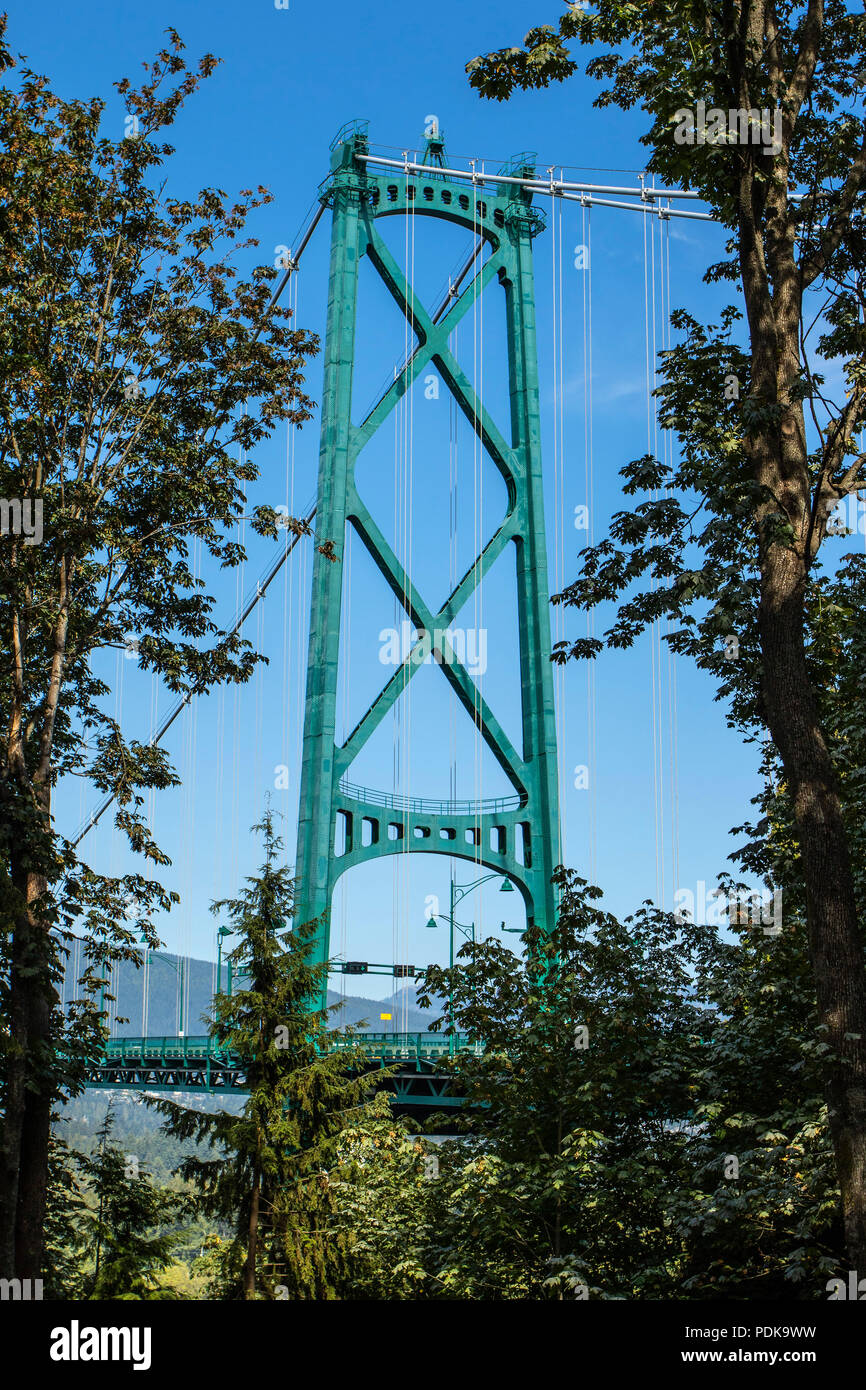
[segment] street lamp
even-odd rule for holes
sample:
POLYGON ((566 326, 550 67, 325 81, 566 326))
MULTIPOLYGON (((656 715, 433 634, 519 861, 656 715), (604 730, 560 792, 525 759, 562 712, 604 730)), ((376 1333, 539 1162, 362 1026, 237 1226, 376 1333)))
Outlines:
MULTIPOLYGON (((217 931, 218 954, 217 971, 217 980, 216 993, 218 997, 221 992, 221 965, 222 943, 224 938, 230 936, 232 933, 228 927, 222 926, 217 931)), ((232 964, 230 956, 227 957, 228 980, 228 996, 231 997, 232 991, 232 964)))
MULTIPOLYGON (((434 917, 441 917, 449 922, 449 969, 453 973, 454 961, 454 928, 458 928, 467 940, 471 940, 475 945, 475 926, 474 922, 468 927, 456 922, 454 916, 455 906, 476 887, 501 876, 495 872, 483 876, 467 885, 457 885, 452 878, 450 885, 450 896, 449 913, 446 919, 445 914, 429 914, 427 921, 427 927, 435 926, 434 917)), ((453 1055, 454 1049, 453 1014, 453 988, 449 989, 449 1022, 451 1030, 449 1036, 449 1053, 453 1055)), ((514 892, 513 886, 507 877, 503 877, 499 892, 514 892)))

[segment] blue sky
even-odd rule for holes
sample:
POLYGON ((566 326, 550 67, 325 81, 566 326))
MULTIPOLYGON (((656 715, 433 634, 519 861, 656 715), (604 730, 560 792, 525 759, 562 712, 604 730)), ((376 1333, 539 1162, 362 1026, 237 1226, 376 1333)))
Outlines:
MULTIPOLYGON (((251 224, 264 260, 293 241, 327 170, 328 144, 346 119, 368 117, 372 144, 392 154, 417 147, 428 114, 439 116, 453 163, 474 156, 493 169, 518 150, 537 150, 540 164, 592 182, 632 184, 644 163, 641 116, 592 109, 596 85, 579 76, 564 86, 490 105, 469 89, 463 65, 478 52, 520 41, 527 28, 557 15, 556 0, 506 0, 491 8, 443 0, 431 9, 381 0, 377 6, 249 3, 62 4, 10 7, 10 42, 65 95, 104 95, 108 132, 122 134, 123 112, 111 82, 138 73, 170 24, 180 30, 190 60, 209 50, 224 60, 174 125, 169 191, 268 185, 276 198, 251 224)), ((565 862, 602 885, 610 908, 621 912, 716 876, 732 847, 728 829, 745 818, 756 784, 753 752, 730 735, 710 684, 682 661, 673 669, 664 650, 654 686, 652 645, 645 640, 632 653, 607 653, 597 662, 592 700, 585 667, 557 674, 565 862), (589 769, 589 790, 575 787, 575 768, 589 769)), ((569 582, 586 535, 574 529, 575 508, 588 503, 588 382, 592 384, 592 534, 599 539, 620 503, 618 469, 647 448, 645 290, 650 286, 650 341, 660 348, 665 336, 662 296, 708 320, 731 292, 701 285, 703 267, 721 257, 721 233, 699 222, 646 223, 636 213, 597 209, 588 217, 574 204, 558 204, 535 248, 551 588, 569 582), (591 270, 575 269, 573 248, 590 240, 591 270), (592 371, 585 352, 592 303, 592 371)), ((184 900, 162 929, 167 948, 206 957, 215 955, 210 899, 229 895, 257 860, 248 832, 269 789, 282 814, 289 862, 294 855, 310 556, 309 545, 297 552, 245 630, 271 661, 245 690, 213 694, 176 724, 168 741, 185 786, 153 803, 154 832, 174 861, 166 879, 184 900)), ((398 539, 423 590, 433 597, 502 513, 502 484, 463 431, 451 442, 448 396, 426 400, 421 383, 400 434, 387 427, 359 468, 359 487, 392 535, 395 471, 413 479, 413 527, 398 539), (460 506, 454 552, 448 526, 449 448, 456 459, 460 506)), ((430 667, 413 680, 409 714, 366 751, 351 777, 366 785, 424 795, 495 795, 503 789, 497 769, 477 758, 473 735, 451 711, 442 674, 430 667)), ((359 960, 424 962, 447 957, 446 931, 424 928, 427 899, 447 901, 448 861, 406 856, 358 871, 334 901, 332 951, 359 960)), ((381 631, 396 621, 392 602, 357 541, 352 547, 351 615, 344 667, 344 716, 350 724, 389 674, 380 661, 381 631)), ((502 559, 466 623, 486 629, 487 667, 481 686, 509 730, 517 714, 511 577, 502 559)), ((263 475, 251 498, 300 509, 316 487, 317 420, 289 439, 284 429, 256 453, 263 475)), ((404 351, 404 327, 371 275, 361 294, 356 402, 368 404, 404 351)), ((144 737, 170 701, 135 663, 113 654, 107 666, 114 707, 131 733, 144 737)), ((491 300, 474 328, 468 317, 459 345, 468 366, 483 358, 485 399, 495 411, 504 362, 497 304, 491 300)), ((296 280, 298 325, 323 331, 329 227, 324 221, 296 280)), ((416 287, 430 299, 462 257, 462 246, 441 223, 415 243, 416 287)), ((522 922, 518 893, 502 899, 493 883, 465 901, 463 921, 474 919, 484 932, 522 922)), ((211 577, 226 618, 272 557, 273 543, 254 542, 243 574, 211 577)), ((107 816, 88 841, 94 864, 117 871, 128 861, 107 816)), ((94 805, 77 787, 58 792, 58 819, 71 831, 94 805)), ((554 637, 585 632, 583 615, 553 616, 554 637)), ((309 368, 309 393, 320 399, 321 359, 309 368)), ((478 876, 462 863, 458 883, 478 876)))

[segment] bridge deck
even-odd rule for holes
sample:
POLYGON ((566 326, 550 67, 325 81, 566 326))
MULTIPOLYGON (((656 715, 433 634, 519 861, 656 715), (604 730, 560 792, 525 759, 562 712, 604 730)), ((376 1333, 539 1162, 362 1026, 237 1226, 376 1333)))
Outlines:
MULTIPOLYGON (((118 1038, 107 1041, 103 1057, 89 1069, 85 1083, 89 1088, 126 1089, 155 1092, 172 1091, 232 1092, 244 1094, 247 1090, 244 1060, 207 1036, 184 1035, 118 1038)), ((383 1079, 382 1087, 393 1094, 396 1109, 421 1119, 438 1111, 454 1110, 463 1103, 461 1096, 449 1094, 450 1077, 442 1069, 442 1060, 457 1051, 478 1051, 480 1046, 461 1034, 450 1038, 430 1033, 364 1033, 349 1041, 342 1039, 331 1042, 329 1050, 334 1053, 361 1046, 371 1070, 398 1065, 397 1075, 383 1079)))

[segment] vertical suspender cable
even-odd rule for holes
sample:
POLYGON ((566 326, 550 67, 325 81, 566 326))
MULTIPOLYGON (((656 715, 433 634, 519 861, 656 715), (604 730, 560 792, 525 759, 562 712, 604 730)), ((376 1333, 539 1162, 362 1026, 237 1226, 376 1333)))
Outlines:
MULTIPOLYGON (((114 997, 108 1001, 108 1023, 110 1036, 115 1036, 117 1027, 120 963, 115 961, 112 965, 109 977, 109 994, 114 997)), ((125 652, 118 652, 116 656, 115 695, 114 720, 117 727, 121 729, 123 721, 123 706, 125 663, 125 652)), ((118 831, 115 825, 111 831, 110 874, 113 879, 117 875, 118 831)))
MULTIPOLYGON (((558 249, 561 238, 561 216, 557 219, 557 213, 561 213, 561 206, 554 202, 551 211, 551 324, 553 392, 553 468, 554 490, 553 523, 554 530, 553 583, 555 592, 560 592, 562 585, 562 560, 560 546, 561 529, 559 520, 563 506, 561 485, 560 434, 560 416, 561 406, 558 361, 561 323, 558 311, 558 249)), ((563 726, 564 702, 562 698, 562 667, 556 667, 554 674, 556 696, 555 709, 559 747, 565 746, 563 726)), ((560 801, 560 820, 564 814, 565 800, 562 764, 560 759, 559 775, 560 801)), ((554 621, 554 638, 559 641, 562 625, 562 613, 557 609, 554 621)), ((552 165, 548 171, 552 179, 553 171, 552 165)), ((561 861, 561 852, 557 857, 557 862, 561 861)))
MULTIPOLYGON (((473 352, 475 385, 474 408, 474 422, 475 426, 473 451, 474 471, 474 512, 473 539, 476 582, 473 589, 473 613, 476 642, 480 642, 480 629, 482 624, 483 604, 478 578, 479 566, 477 561, 482 545, 483 475, 483 445, 481 440, 483 399, 483 297, 479 283, 473 302, 473 321, 474 333, 473 352)), ((483 743, 479 730, 479 688, 477 680, 473 686, 474 728, 474 797, 476 804, 476 818, 473 848, 476 870, 480 862, 482 826, 480 804, 482 797, 482 759, 483 743)), ((474 239, 479 236, 477 184, 473 183, 472 199, 474 239)))
MULTIPOLYGON (((563 259, 563 212, 561 199, 554 203, 551 220, 553 229, 552 262, 554 359, 554 556, 555 592, 561 592, 565 582, 565 411, 564 366, 565 359, 563 293, 564 264, 563 259)), ((567 719, 566 674, 564 665, 557 665, 554 669, 556 692, 556 719, 559 731, 559 747, 568 748, 567 719)), ((560 759, 560 778, 558 841, 554 862, 563 863, 568 798, 565 792, 565 759, 560 759)), ((555 635, 557 642, 564 639, 565 617, 561 604, 555 610, 555 635)))
MULTIPOLYGON (((669 723, 670 787, 671 867, 672 902, 679 887, 679 818, 680 811, 679 790, 677 682, 677 656, 669 641, 667 645, 669 723)), ((671 347, 671 293, 670 220, 663 221, 665 249, 665 275, 666 293, 663 301, 664 323, 664 345, 668 351, 671 347)), ((670 468, 673 464, 674 442, 672 432, 668 429, 665 433, 666 460, 670 468)), ((669 633, 673 631, 673 623, 670 619, 667 625, 669 633)))
MULTIPOLYGON (((399 399, 394 411, 394 467, 393 530, 395 550, 400 557, 400 545, 401 453, 403 400, 399 399)), ((400 754, 400 732, 404 698, 407 686, 407 672, 404 665, 402 672, 402 686, 401 695, 392 706, 392 785, 398 793, 402 787, 402 776, 400 754)), ((391 857, 392 896, 392 960, 397 961, 397 924, 399 907, 398 892, 399 854, 391 857)), ((406 617, 405 610, 401 608, 399 597, 394 594, 393 605, 395 629, 402 633, 402 623, 406 617)), ((408 817, 404 809, 402 820, 402 839, 406 839, 409 828, 408 817)), ((398 367, 394 365, 394 382, 398 380, 398 367)))
MULTIPOLYGON (((662 877, 662 908, 667 903, 667 835, 666 822, 668 814, 667 795, 669 780, 665 775, 664 745, 666 732, 664 686, 667 663, 663 656, 663 621, 657 618, 655 626, 659 745, 658 779, 660 818, 660 850, 662 877)), ((655 249, 653 256, 653 375, 654 389, 658 383, 658 364, 660 347, 665 342, 663 324, 659 324, 659 313, 663 319, 665 303, 665 285, 662 228, 660 222, 655 217, 652 221, 653 247, 658 239, 658 287, 656 283, 656 262, 655 249)), ((667 438, 660 445, 658 405, 654 398, 653 409, 654 453, 658 458, 665 455, 667 438)), ((654 587, 658 588, 662 580, 654 579, 654 587)), ((655 489, 653 498, 658 499, 660 493, 655 489)), ((668 740, 668 757, 670 754, 670 744, 668 740)))
MULTIPOLYGON (((661 906, 663 899, 662 872, 662 853, 660 839, 660 817, 658 772, 659 766, 659 741, 655 628, 654 622, 649 632, 651 677, 652 735, 652 761, 655 845, 656 901, 661 906)), ((652 306, 653 321, 651 326, 650 312, 651 292, 650 259, 654 249, 647 242, 647 217, 643 218, 645 314, 645 351, 647 430, 647 455, 653 454, 653 396, 654 350, 653 343, 655 308, 654 299, 652 306)))
MULTIPOLYGON (((584 279, 586 338, 584 353, 585 469, 585 489, 587 512, 587 543, 591 546, 594 540, 594 409, 593 354, 592 273, 593 262, 591 209, 585 209, 583 243, 586 247, 586 268, 584 279)), ((589 850, 590 882, 595 884, 598 876, 597 849, 597 791, 599 776, 598 764, 596 662, 589 659, 587 666, 588 745, 590 816, 589 850)), ((589 608, 586 615, 587 637, 593 640, 595 633, 595 611, 589 608)))

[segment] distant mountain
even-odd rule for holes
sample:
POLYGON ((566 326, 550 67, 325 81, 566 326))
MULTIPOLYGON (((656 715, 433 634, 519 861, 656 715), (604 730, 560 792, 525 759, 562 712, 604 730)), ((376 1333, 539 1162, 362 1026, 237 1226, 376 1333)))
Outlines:
POLYGON ((332 990, 327 991, 329 1005, 343 1000, 343 1009, 332 1016, 333 1026, 359 1025, 366 1020, 367 1030, 375 1032, 405 1031, 410 1032, 427 1031, 440 1012, 436 1008, 422 1010, 418 1007, 415 985, 400 988, 383 1000, 377 1001, 350 995, 344 997, 332 990), (380 1013, 392 1013, 392 1020, 380 1020, 380 1013))
MULTIPOLYGON (((206 1016, 210 1010, 216 983, 216 966, 214 962, 162 953, 150 957, 147 969, 147 1001, 144 997, 145 971, 129 962, 122 962, 116 970, 111 990, 117 1001, 111 1007, 118 1020, 111 1033, 116 1037, 149 1036, 177 1036, 180 1031, 191 1036, 207 1032, 206 1016)), ((342 1009, 332 1016, 332 1027, 366 1024, 365 1031, 381 1032, 426 1031, 440 1011, 418 1009, 415 985, 406 985, 381 1000, 373 1000, 328 989, 328 1004, 342 1003, 342 1009), (391 1020, 380 1020, 380 1013, 392 1013, 391 1020)), ((64 989, 64 999, 73 997, 71 975, 64 989)), ((222 976, 223 991, 228 986, 225 961, 222 976)))

